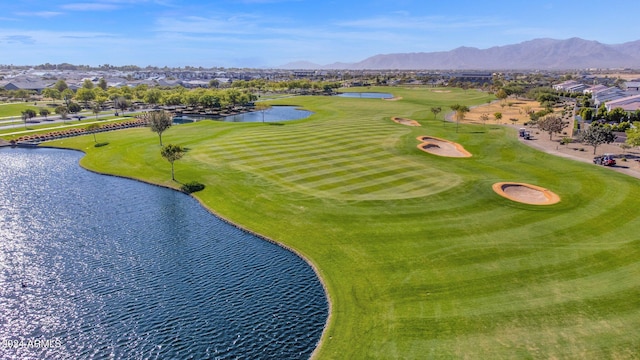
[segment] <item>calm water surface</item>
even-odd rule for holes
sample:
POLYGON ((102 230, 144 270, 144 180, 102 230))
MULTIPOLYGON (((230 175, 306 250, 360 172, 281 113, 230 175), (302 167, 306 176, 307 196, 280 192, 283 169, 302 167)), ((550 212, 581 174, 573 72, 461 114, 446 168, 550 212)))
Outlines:
MULTIPOLYGON (((256 111, 227 116, 221 118, 215 119, 216 121, 233 122, 273 122, 297 120, 303 119, 308 117, 313 113, 310 111, 301 109, 295 106, 274 106, 264 111, 256 111)), ((205 116, 186 116, 184 117, 176 117, 173 122, 176 124, 187 123, 208 118, 205 116)))
POLYGON ((311 268, 294 254, 226 224, 210 214, 191 198, 181 193, 129 180, 90 173, 77 166, 81 153, 50 149, 0 149, 0 342, 0 358, 97 358, 148 359, 152 358, 289 359, 308 358, 318 341, 327 317, 327 302, 321 285, 311 268), (6 348, 7 342, 24 341, 19 349, 6 348))
POLYGON ((301 109, 294 106, 274 106, 264 111, 260 111, 250 112, 224 117, 222 121, 229 122, 263 122, 269 122, 286 121, 303 119, 309 117, 313 112, 301 109))

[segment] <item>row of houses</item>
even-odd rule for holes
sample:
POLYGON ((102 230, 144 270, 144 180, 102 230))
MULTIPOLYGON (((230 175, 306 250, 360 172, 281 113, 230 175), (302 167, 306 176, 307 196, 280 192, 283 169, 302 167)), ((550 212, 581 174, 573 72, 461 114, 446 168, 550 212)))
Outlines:
MULTIPOLYGON (((182 86, 187 88, 204 87, 209 87, 209 81, 197 80, 186 81, 162 78, 153 78, 141 80, 135 80, 131 81, 124 78, 112 78, 105 78, 108 87, 121 87, 128 86, 133 87, 141 84, 145 84, 149 86, 166 86, 170 87, 177 86, 182 86)), ((44 89, 53 87, 58 80, 43 80, 38 78, 26 77, 13 78, 15 79, 0 80, 0 88, 7 90, 26 90, 41 93, 44 89)), ((96 85, 101 78, 92 77, 74 80, 72 79, 66 79, 65 81, 70 89, 75 90, 81 88, 85 79, 89 79, 96 85)), ((218 84, 224 84, 230 81, 226 78, 218 78, 218 84)))
POLYGON ((595 107, 597 108, 604 104, 608 111, 618 107, 623 109, 628 112, 634 112, 640 109, 640 80, 628 81, 623 86, 624 89, 616 87, 611 87, 603 85, 596 85, 590 86, 574 80, 569 80, 552 86, 557 91, 576 93, 590 94, 592 98, 595 107))

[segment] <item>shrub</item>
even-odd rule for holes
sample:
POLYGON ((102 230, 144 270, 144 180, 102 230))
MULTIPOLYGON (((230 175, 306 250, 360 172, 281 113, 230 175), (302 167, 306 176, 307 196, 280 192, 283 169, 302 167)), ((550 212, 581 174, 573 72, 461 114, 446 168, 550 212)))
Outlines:
POLYGON ((205 187, 205 185, 195 181, 193 181, 182 185, 181 188, 182 191, 189 194, 195 192, 203 190, 205 187))
POLYGON ((565 145, 571 143, 573 139, 569 137, 563 137, 560 142, 561 145, 565 145))

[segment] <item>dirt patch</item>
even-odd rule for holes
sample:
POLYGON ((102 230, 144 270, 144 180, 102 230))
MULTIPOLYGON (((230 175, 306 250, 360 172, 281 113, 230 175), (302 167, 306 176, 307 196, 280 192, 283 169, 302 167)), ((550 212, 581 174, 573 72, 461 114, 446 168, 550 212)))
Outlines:
POLYGON ((418 146, 418 148, 424 151, 435 155, 447 157, 470 157, 473 155, 467 151, 464 147, 459 144, 443 139, 433 137, 429 136, 419 136, 417 139, 422 142, 418 146))
POLYGON ((469 113, 466 114, 463 122, 467 123, 482 124, 502 124, 500 125, 511 124, 521 126, 530 119, 526 111, 540 111, 543 107, 536 101, 521 99, 509 99, 505 101, 494 101, 488 104, 472 107, 469 113), (499 120, 495 119, 495 113, 502 113, 502 118, 499 120), (482 114, 486 114, 488 120, 482 120, 482 114), (514 122, 510 119, 516 119, 514 122))
POLYGON ((495 192, 504 197, 513 201, 535 205, 549 205, 554 204, 560 201, 560 197, 556 194, 547 189, 534 185, 523 183, 504 182, 494 183, 492 187, 495 192))
POLYGON ((439 93, 449 93, 452 91, 448 90, 432 90, 432 92, 439 93))
POLYGON ((408 126, 421 126, 421 124, 414 120, 410 119, 394 117, 391 117, 392 121, 396 122, 396 123, 408 126))

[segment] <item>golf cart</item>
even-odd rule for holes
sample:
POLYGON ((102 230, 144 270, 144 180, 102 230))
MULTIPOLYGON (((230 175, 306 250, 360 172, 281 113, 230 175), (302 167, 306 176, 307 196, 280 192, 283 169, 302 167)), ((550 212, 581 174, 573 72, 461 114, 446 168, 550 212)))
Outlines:
POLYGON ((606 166, 612 166, 616 164, 616 162, 612 154, 605 154, 603 155, 594 157, 593 162, 594 164, 606 166))
POLYGON ((519 137, 521 137, 525 139, 526 140, 530 140, 531 138, 530 132, 526 131, 526 129, 524 128, 520 128, 519 131, 519 137))

